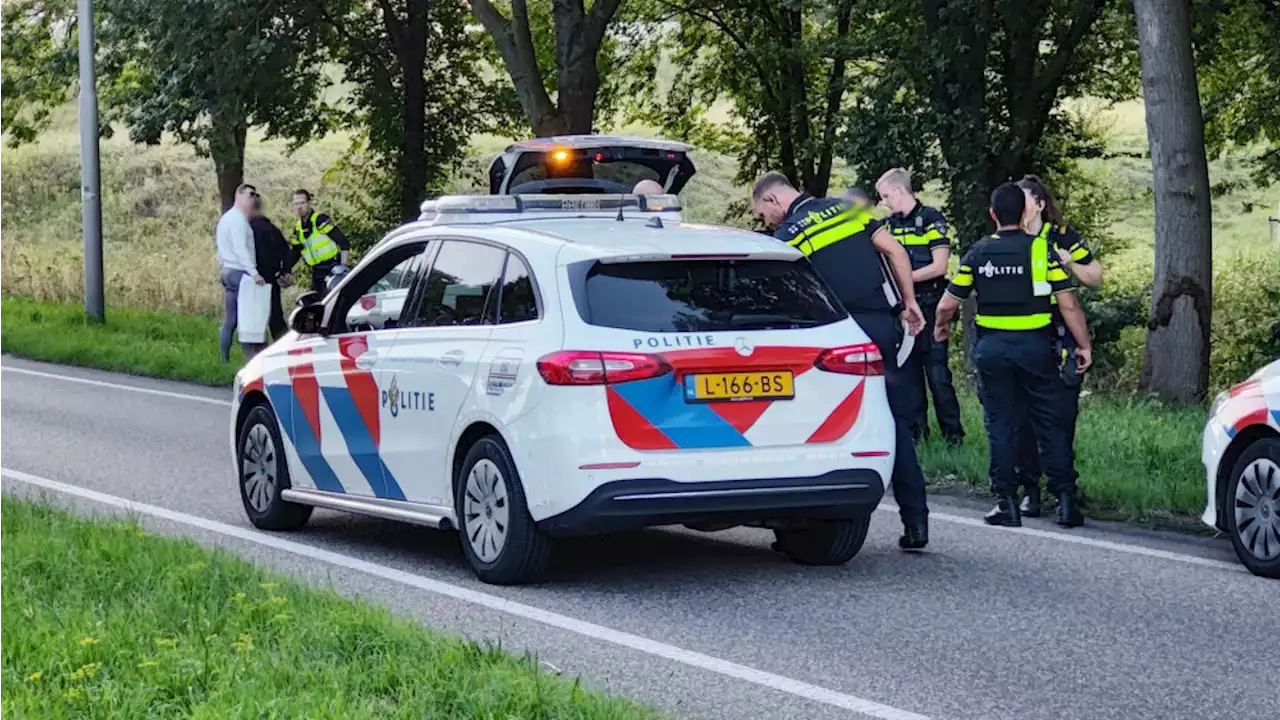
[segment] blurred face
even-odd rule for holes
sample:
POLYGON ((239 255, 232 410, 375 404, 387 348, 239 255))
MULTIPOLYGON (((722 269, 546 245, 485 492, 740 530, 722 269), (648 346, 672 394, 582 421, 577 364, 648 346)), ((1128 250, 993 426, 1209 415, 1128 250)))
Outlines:
POLYGON ((1024 188, 1022 191, 1025 199, 1025 207, 1022 219, 1022 226, 1027 227, 1036 224, 1041 220, 1044 207, 1044 202, 1037 199, 1032 192, 1024 188))
POLYGON ((867 197, 863 195, 855 193, 845 193, 844 200, 853 206, 862 209, 868 209, 871 207, 871 203, 867 197))
POLYGON ((253 187, 247 186, 238 190, 235 199, 235 207, 249 215, 252 215, 254 205, 259 196, 256 190, 253 187))
POLYGON ((908 191, 899 185, 890 182, 877 186, 877 191, 880 195, 883 203, 891 212, 904 214, 909 213, 914 207, 916 198, 908 191))
POLYGON ((312 211, 312 205, 310 200, 306 195, 300 194, 294 194, 292 203, 294 211, 298 218, 303 219, 308 218, 312 211))
POLYGON ((760 199, 752 201, 752 209, 763 221, 769 228, 775 228, 780 225, 786 214, 787 206, 782 203, 775 191, 768 191, 760 199))

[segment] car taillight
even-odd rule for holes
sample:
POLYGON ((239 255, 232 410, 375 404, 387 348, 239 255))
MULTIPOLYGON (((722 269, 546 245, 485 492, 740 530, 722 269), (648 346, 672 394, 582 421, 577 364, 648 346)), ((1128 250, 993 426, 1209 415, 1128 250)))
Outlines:
POLYGON ((537 365, 540 374, 547 383, 553 385, 592 385, 613 384, 657 377, 672 371, 671 365, 661 357, 647 354, 579 351, 563 351, 544 356, 538 360, 537 365))
POLYGON ((877 346, 873 343, 860 344, 823 350, 814 361, 815 366, 822 370, 835 373, 869 376, 880 376, 884 374, 883 359, 877 346))

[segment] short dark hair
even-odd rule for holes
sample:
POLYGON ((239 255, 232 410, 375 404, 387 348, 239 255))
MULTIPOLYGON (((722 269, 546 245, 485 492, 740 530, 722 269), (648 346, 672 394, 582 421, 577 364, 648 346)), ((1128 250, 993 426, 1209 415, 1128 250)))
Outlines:
POLYGON ((758 178, 753 185, 752 192, 752 199, 756 201, 760 200, 766 193, 775 188, 780 187, 789 188, 795 190, 794 186, 785 174, 777 171, 772 171, 766 173, 758 178))
POLYGON ((863 188, 854 186, 856 187, 850 187, 845 190, 845 195, 852 199, 863 200, 868 202, 872 201, 870 195, 863 188))
POLYGON ((237 187, 235 195, 239 195, 246 191, 249 191, 251 195, 255 196, 257 195, 256 186, 246 183, 242 183, 237 187))
POLYGON ((1007 182, 997 187, 991 194, 990 206, 999 225, 1004 226, 1016 225, 1020 224, 1025 207, 1025 198, 1021 189, 1013 183, 1007 182))
POLYGON ((298 188, 293 192, 293 196, 303 195, 309 203, 313 198, 311 192, 306 189, 302 188, 298 188))

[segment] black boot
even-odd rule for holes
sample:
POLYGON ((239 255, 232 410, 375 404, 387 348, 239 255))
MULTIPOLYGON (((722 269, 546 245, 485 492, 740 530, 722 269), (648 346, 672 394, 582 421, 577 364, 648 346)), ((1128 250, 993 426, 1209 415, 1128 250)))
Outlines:
POLYGON ((1038 480, 1029 482, 1023 485, 1024 490, 1023 497, 1020 507, 1020 512, 1023 517, 1040 517, 1042 513, 1042 501, 1040 488, 1038 480))
POLYGON ((926 547, 928 543, 928 525, 926 520, 921 522, 904 525, 903 535, 899 539, 899 545, 902 550, 907 551, 917 551, 926 547))
POLYGON ((984 518, 985 522, 990 525, 1012 527, 1022 527, 1021 514, 1014 496, 1000 495, 996 506, 984 518))
POLYGON ((1069 492, 1059 493, 1058 498, 1057 516, 1056 523, 1061 526, 1068 527, 1077 527, 1084 524, 1078 496, 1074 490, 1069 492))

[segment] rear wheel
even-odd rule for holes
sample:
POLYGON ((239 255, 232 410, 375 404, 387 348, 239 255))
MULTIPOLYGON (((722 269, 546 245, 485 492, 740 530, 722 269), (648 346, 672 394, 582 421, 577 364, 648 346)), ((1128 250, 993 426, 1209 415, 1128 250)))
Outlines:
POLYGON ((776 548, 795 562, 805 565, 839 565, 848 562, 859 552, 865 540, 870 522, 870 514, 858 518, 842 520, 811 520, 805 528, 775 530, 776 548))
POLYGON ((257 528, 269 530, 294 530, 308 522, 312 512, 312 507, 283 501, 281 491, 290 487, 289 473, 276 418, 269 406, 261 404, 250 410, 240 430, 237 446, 239 482, 243 505, 250 520, 257 528))
POLYGON ((487 583, 508 585, 531 582, 540 578, 549 564, 553 541, 539 530, 529 514, 523 488, 509 451, 498 436, 490 435, 479 439, 467 453, 455 482, 455 500, 461 544, 464 554, 478 578, 487 583))
POLYGON ((1233 468, 1228 493, 1229 506, 1226 515, 1229 533, 1235 550, 1242 563, 1256 575, 1272 578, 1280 578, 1280 438, 1264 438, 1254 442, 1245 449, 1233 468))

